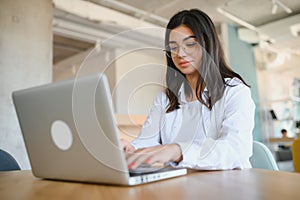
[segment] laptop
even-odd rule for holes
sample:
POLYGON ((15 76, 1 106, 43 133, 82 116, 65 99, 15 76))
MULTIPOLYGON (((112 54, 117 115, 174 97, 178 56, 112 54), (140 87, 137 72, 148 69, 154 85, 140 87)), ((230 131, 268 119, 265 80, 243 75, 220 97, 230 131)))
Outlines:
POLYGON ((74 79, 13 92, 13 99, 33 173, 36 177, 49 179, 110 184, 123 185, 135 185, 183 175, 187 173, 187 169, 181 169, 166 167, 161 168, 139 169, 135 172, 129 171, 127 165, 118 132, 117 124, 115 120, 111 95, 107 78, 104 74, 98 74, 74 79))

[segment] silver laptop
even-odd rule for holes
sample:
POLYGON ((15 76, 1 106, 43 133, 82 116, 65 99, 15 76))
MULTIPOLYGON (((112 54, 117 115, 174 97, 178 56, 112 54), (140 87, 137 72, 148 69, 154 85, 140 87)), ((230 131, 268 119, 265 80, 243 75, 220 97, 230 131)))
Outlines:
POLYGON ((32 169, 33 174, 37 177, 43 178, 73 181, 102 183, 124 185, 134 185, 173 177, 183 175, 187 173, 186 169, 167 168, 153 169, 140 169, 136 172, 129 172, 124 153, 122 148, 114 115, 111 95, 106 75, 99 74, 66 81, 13 92, 13 98, 19 121, 32 169))

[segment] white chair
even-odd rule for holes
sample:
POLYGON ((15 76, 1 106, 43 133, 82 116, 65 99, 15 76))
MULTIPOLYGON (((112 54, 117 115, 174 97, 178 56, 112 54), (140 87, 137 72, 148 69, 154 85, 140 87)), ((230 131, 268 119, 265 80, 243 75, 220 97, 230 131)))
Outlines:
POLYGON ((253 141, 253 154, 251 158, 250 157, 250 162, 253 168, 258 168, 265 169, 274 170, 278 171, 279 170, 274 157, 269 149, 262 143, 257 141, 253 141))

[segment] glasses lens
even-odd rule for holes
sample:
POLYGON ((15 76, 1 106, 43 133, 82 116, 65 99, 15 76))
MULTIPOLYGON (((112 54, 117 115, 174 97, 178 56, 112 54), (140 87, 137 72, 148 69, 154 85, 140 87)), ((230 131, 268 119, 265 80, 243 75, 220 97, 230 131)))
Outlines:
POLYGON ((186 52, 184 53, 191 54, 196 51, 199 46, 197 41, 193 40, 188 40, 184 42, 183 45, 183 50, 186 52))
MULTIPOLYGON (((195 52, 199 47, 199 43, 193 39, 189 39, 189 40, 184 41, 181 48, 187 54, 191 54, 195 52)), ((166 52, 168 57, 174 57, 178 55, 180 47, 177 43, 171 43, 167 46, 166 47, 166 52)))
POLYGON ((173 57, 177 54, 178 46, 177 44, 173 43, 171 45, 170 43, 167 47, 166 45, 166 50, 165 50, 167 54, 167 56, 172 57, 173 57))

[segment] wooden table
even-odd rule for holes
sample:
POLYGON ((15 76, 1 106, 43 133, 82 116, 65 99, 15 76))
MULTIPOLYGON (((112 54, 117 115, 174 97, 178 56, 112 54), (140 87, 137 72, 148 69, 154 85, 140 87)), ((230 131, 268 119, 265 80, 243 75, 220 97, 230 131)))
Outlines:
POLYGON ((300 174, 286 172, 262 170, 263 169, 247 169, 243 170, 215 171, 190 173, 186 176, 166 180, 132 187, 114 186, 95 184, 80 183, 44 180, 36 178, 32 175, 31 171, 0 172, 0 200, 9 200, 14 199, 19 200, 26 199, 30 200, 41 199, 102 199, 108 200, 121 199, 140 199, 144 200, 165 199, 186 199, 184 200, 196 199, 213 200, 211 199, 221 200, 232 199, 242 200, 249 199, 253 200, 270 199, 285 199, 289 200, 294 199, 300 199, 300 174))

